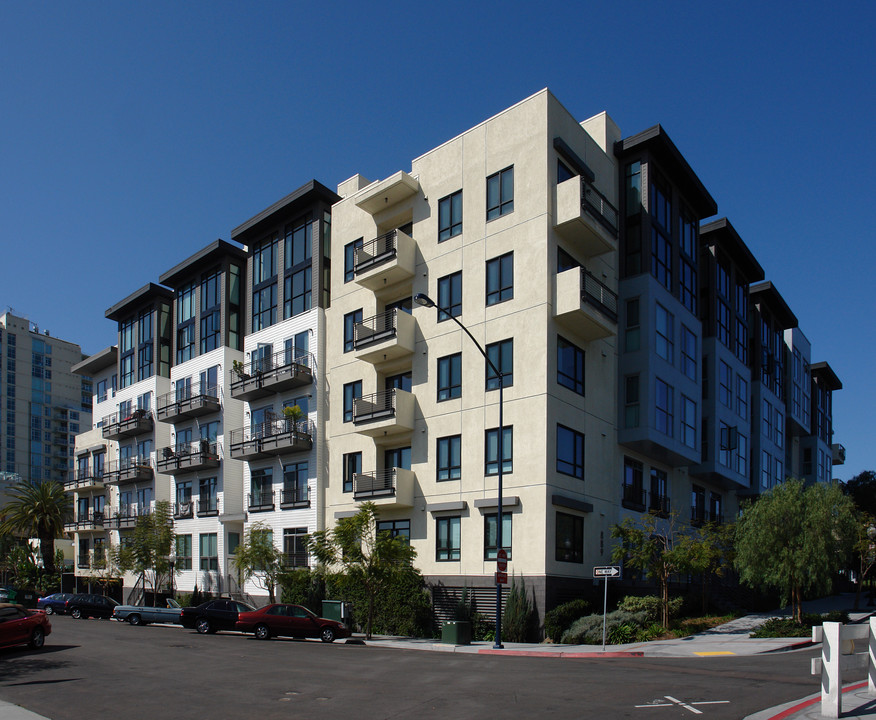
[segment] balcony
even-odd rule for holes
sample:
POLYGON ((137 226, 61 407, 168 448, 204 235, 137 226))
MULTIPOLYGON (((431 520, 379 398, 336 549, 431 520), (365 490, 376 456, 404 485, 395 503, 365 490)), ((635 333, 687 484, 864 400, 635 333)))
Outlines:
POLYGON ((669 497, 664 495, 659 495, 652 492, 649 494, 648 511, 660 517, 665 518, 669 516, 671 507, 669 497))
POLYGON ((723 515, 720 510, 715 508, 708 510, 702 506, 691 506, 690 524, 695 527, 700 527, 705 524, 710 523, 719 525, 723 523, 723 515))
POLYGON ((248 494, 247 505, 249 512, 264 512, 274 510, 275 506, 275 493, 272 491, 263 491, 248 494))
POLYGON ((399 230, 392 230, 356 248, 354 252, 354 280, 363 287, 376 292, 384 288, 412 278, 414 274, 415 260, 415 242, 410 236, 399 230))
POLYGON ((104 475, 102 470, 95 471, 90 469, 85 470, 76 470, 74 477, 64 481, 64 487, 66 491, 96 489, 102 489, 104 486, 104 475))
POLYGON ((220 504, 217 496, 209 496, 204 498, 199 498, 197 502, 197 515, 199 518, 208 517, 214 517, 219 515, 220 511, 220 504))
POLYGON ((412 355, 415 341, 414 333, 415 321, 411 314, 395 308, 365 320, 353 326, 353 344, 356 358, 368 362, 376 364, 412 355))
POLYGON ((253 359, 250 364, 237 374, 237 379, 231 383, 231 396, 236 399, 248 401, 269 396, 273 394, 309 385, 313 380, 313 356, 309 352, 295 356, 292 352, 280 351, 267 357, 253 359))
POLYGON ((382 181, 375 181, 358 193, 355 200, 356 205, 369 214, 374 215, 399 203, 414 196, 419 190, 419 181, 404 171, 400 171, 382 181))
POLYGON ((834 465, 841 465, 845 463, 846 453, 845 447, 841 444, 835 443, 831 445, 832 463, 834 465))
POLYGON ((172 423, 184 418, 190 418, 220 411, 219 388, 214 385, 206 385, 202 388, 200 382, 189 385, 182 385, 177 387, 176 391, 159 396, 157 402, 157 417, 159 421, 172 423))
POLYGON ((410 392, 394 388, 355 399, 353 403, 353 422, 358 432, 374 437, 379 437, 413 431, 414 422, 414 396, 410 392))
POLYGON ((178 502, 172 505, 171 511, 174 520, 191 519, 194 515, 194 503, 190 498, 188 501, 182 502, 178 502))
POLYGON ((590 257, 618 250, 618 211, 596 188, 584 179, 578 177, 567 180, 557 186, 557 212, 555 225, 556 231, 569 241, 585 256, 590 257))
POLYGON ((617 294, 610 289, 584 268, 572 268, 556 275, 556 296, 555 315, 557 322, 562 324, 588 341, 600 339, 617 334, 617 294))
POLYGON ((71 522, 65 523, 64 528, 65 532, 102 531, 105 529, 105 516, 103 512, 99 511, 94 511, 82 516, 71 522))
POLYGON ((152 432, 154 425, 153 419, 148 410, 138 409, 123 417, 118 412, 102 418, 102 438, 110 440, 115 440, 152 432))
POLYGON ((309 560, 307 552, 289 552, 284 553, 283 560, 284 567, 289 568, 305 568, 309 567, 309 560))
POLYGON ((220 464, 217 443, 206 440, 201 440, 190 443, 184 443, 171 447, 162 448, 157 464, 157 468, 159 472, 175 475, 185 473, 218 468, 220 464))
POLYGON ((292 420, 283 418, 268 420, 252 427, 233 430, 230 435, 231 444, 230 446, 231 458, 241 460, 252 460, 291 453, 311 451, 313 442, 313 426, 310 421, 302 420, 296 424, 292 420))
POLYGON ((642 486, 623 484, 623 490, 622 507, 640 512, 645 512, 646 502, 646 492, 642 486))
POLYGON ((282 489, 280 492, 280 509, 286 509, 310 508, 309 487, 302 483, 301 485, 282 489))
POLYGON ((146 481, 151 481, 153 476, 153 471, 150 458, 138 458, 137 456, 107 463, 104 474, 104 482, 110 484, 118 484, 127 482, 146 481))
POLYGON ((140 517, 147 516, 152 514, 152 506, 140 506, 136 504, 121 507, 110 519, 110 526, 119 529, 129 529, 135 527, 140 517))
POLYGON ((389 468, 368 473, 356 473, 353 477, 354 500, 363 501, 367 500, 379 505, 392 505, 400 507, 413 507, 414 473, 410 470, 399 468, 389 468))

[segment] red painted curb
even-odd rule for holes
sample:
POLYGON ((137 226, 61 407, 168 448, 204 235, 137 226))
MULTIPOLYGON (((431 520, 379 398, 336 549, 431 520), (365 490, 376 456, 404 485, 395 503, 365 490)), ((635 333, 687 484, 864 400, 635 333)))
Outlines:
MULTIPOLYGON (((804 701, 783 711, 776 715, 770 717, 768 720, 783 720, 821 701, 821 697, 819 696, 814 698, 804 701)), ((868 685, 868 681, 865 681, 843 688, 843 693, 852 691, 868 685)))
POLYGON ((587 652, 561 652, 551 653, 535 651, 523 651, 492 649, 480 649, 477 654, 492 654, 509 656, 560 658, 617 658, 640 657, 644 656, 644 652, 630 651, 587 652))

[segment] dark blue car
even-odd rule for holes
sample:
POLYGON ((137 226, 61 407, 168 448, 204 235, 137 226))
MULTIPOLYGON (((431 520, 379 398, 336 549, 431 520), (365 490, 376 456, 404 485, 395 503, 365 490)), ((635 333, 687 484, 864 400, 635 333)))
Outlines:
POLYGON ((73 597, 73 593, 57 593, 40 598, 37 602, 37 608, 44 610, 48 616, 55 613, 62 614, 66 613, 66 602, 73 597))

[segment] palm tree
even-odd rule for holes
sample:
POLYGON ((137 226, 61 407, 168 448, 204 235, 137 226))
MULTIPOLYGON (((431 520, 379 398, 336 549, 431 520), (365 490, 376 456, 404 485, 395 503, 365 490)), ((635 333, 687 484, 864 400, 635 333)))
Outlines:
POLYGON ((15 533, 38 538, 40 542, 40 549, 45 570, 50 573, 55 573, 55 563, 54 540, 63 534, 64 525, 71 514, 71 500, 61 484, 56 481, 47 481, 40 483, 22 483, 9 489, 8 494, 9 498, 2 510, 2 523, 0 523, 0 533, 15 533))

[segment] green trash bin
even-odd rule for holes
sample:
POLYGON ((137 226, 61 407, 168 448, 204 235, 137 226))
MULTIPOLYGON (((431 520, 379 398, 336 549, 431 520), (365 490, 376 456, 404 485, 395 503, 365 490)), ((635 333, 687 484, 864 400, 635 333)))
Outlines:
POLYGON ((343 601, 322 600, 321 617, 341 622, 345 622, 343 615, 343 601))
POLYGON ((443 624, 442 629, 442 643, 458 645, 471 645, 471 624, 467 621, 451 621, 443 624))

